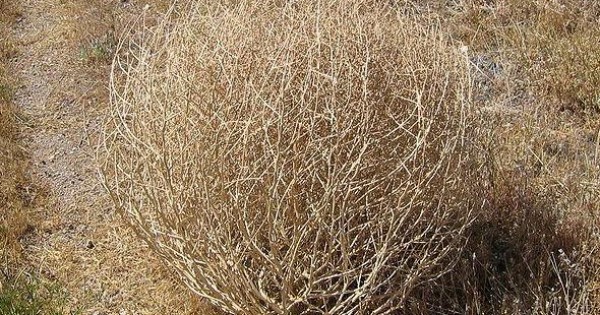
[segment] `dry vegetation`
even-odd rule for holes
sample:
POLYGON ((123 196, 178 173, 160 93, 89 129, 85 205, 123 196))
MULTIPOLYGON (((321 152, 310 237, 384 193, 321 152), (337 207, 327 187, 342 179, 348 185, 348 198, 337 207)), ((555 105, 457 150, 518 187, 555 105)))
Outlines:
POLYGON ((30 184, 23 171, 26 166, 26 155, 18 139, 16 120, 19 115, 12 102, 12 98, 17 81, 8 67, 9 60, 15 57, 16 50, 9 31, 11 23, 15 20, 19 13, 18 7, 14 2, 2 0, 0 4, 0 38, 4 39, 0 43, 0 262, 0 313, 5 314, 33 315, 42 313, 47 314, 60 314, 63 301, 60 288, 42 281, 33 276, 23 265, 22 246, 20 242, 25 235, 31 232, 36 221, 30 210, 31 204, 26 188, 30 184))
POLYGON ((327 7, 317 16, 318 4, 307 4, 267 11, 252 3, 233 8, 193 6, 174 31, 175 38, 143 38, 128 46, 131 55, 114 65, 128 74, 125 89, 115 96, 114 118, 119 128, 109 141, 117 141, 111 150, 114 179, 108 184, 119 207, 126 212, 138 234, 183 277, 190 288, 224 310, 234 313, 321 313, 352 314, 358 311, 377 314, 406 304, 415 288, 447 273, 465 239, 464 230, 471 218, 471 198, 453 198, 457 182, 478 182, 465 155, 470 144, 466 132, 470 94, 465 56, 448 46, 443 36, 377 9, 345 2, 327 7), (362 15, 362 23, 356 23, 356 17, 362 15))
POLYGON ((27 229, 28 219, 23 213, 24 205, 19 188, 24 182, 23 173, 24 155, 16 140, 15 111, 11 102, 14 85, 14 79, 9 73, 7 66, 8 60, 14 56, 15 50, 9 38, 9 21, 13 20, 16 9, 11 1, 0 1, 0 37, 7 40, 0 41, 0 175, 0 221, 1 225, 0 236, 0 254, 2 261, 7 261, 4 270, 4 283, 14 271, 9 269, 19 257, 18 240, 27 229))
POLYGON ((597 232, 599 156, 598 121, 598 5, 592 1, 336 1, 330 2, 292 1, 195 3, 177 8, 161 25, 149 27, 139 22, 137 32, 123 41, 113 67, 111 112, 106 137, 105 183, 115 203, 135 231, 193 291, 227 313, 242 314, 593 314, 598 311, 597 232))
POLYGON ((167 10, 172 1, 24 1, 0 0, 0 309, 0 314, 168 314, 208 314, 213 312, 189 294, 188 290, 228 314, 600 314, 600 221, 600 20, 600 4, 592 0, 328 1, 181 1, 158 23, 154 12, 167 10), (113 213, 95 178, 93 147, 102 132, 98 126, 102 111, 109 111, 100 151, 104 183, 124 221, 155 254, 152 258, 113 213), (46 98, 43 108, 32 106, 26 114, 10 102, 23 84, 16 80, 29 80, 27 90, 46 98), (10 24, 19 18, 25 2, 34 14, 23 19, 28 33, 18 40, 11 37, 10 24), (7 65, 15 58, 26 64, 16 79, 7 65), (156 264, 162 264, 191 290, 179 286, 156 264), (116 51, 111 78, 108 68, 116 51), (126 33, 119 44, 114 34, 126 33), (129 30, 128 20, 140 16, 129 30), (30 183, 42 180, 44 188, 30 183))
MULTIPOLYGON (((22 167, 23 153, 16 143, 16 131, 14 125, 15 112, 11 103, 14 80, 9 74, 7 67, 8 61, 15 53, 12 42, 8 40, 3 40, 0 44, 0 144, 1 151, 0 158, 0 205, 3 210, 0 214, 3 228, 1 232, 2 238, 2 257, 13 257, 11 248, 25 226, 25 218, 19 215, 22 204, 21 198, 19 198, 18 187, 22 180, 22 167), (6 226, 14 226, 15 229, 7 230, 6 226)), ((10 1, 1 1, 0 6, 0 22, 0 35, 2 39, 9 39, 8 24, 15 12, 10 1)))

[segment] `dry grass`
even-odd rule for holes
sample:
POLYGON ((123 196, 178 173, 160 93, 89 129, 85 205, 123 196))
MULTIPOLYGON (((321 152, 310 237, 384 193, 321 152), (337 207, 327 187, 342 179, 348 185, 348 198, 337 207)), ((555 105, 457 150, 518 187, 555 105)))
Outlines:
POLYGON ((14 90, 17 81, 9 68, 9 60, 16 56, 16 51, 10 30, 12 24, 18 16, 18 7, 13 1, 0 1, 0 35, 3 39, 0 43, 0 273, 0 314, 38 314, 42 312, 46 314, 62 314, 63 294, 60 287, 51 285, 38 279, 29 272, 24 263, 22 239, 33 231, 38 219, 31 215, 32 199, 27 189, 30 185, 24 173, 27 162, 27 158, 23 148, 18 141, 18 128, 15 120, 19 114, 12 102, 14 90))
POLYGON ((595 87, 600 83, 599 71, 600 67, 600 46, 596 40, 600 34, 597 26, 600 13, 600 5, 595 1, 581 0, 529 1, 514 0, 496 1, 462 1, 456 6, 444 6, 441 1, 428 1, 434 8, 438 19, 442 19, 445 25, 455 38, 470 46, 476 54, 481 54, 496 58, 498 63, 502 63, 507 71, 511 69, 515 71, 508 88, 525 89, 540 102, 544 102, 548 107, 563 110, 593 112, 597 113, 600 109, 600 95, 595 87))
MULTIPOLYGON (((17 143, 17 132, 15 124, 15 110, 12 103, 12 96, 15 78, 11 76, 7 61, 15 55, 15 50, 11 40, 3 40, 0 44, 0 207, 2 211, 0 215, 1 228, 0 233, 0 253, 4 275, 11 274, 14 270, 10 270, 19 259, 20 255, 19 240, 30 228, 25 212, 24 197, 20 187, 24 186, 23 170, 25 159, 24 153, 17 143)), ((11 1, 0 1, 0 38, 10 39, 10 23, 14 20, 16 9, 11 1)))
MULTIPOLYGON (((454 7, 441 6, 439 1, 429 1, 431 11, 454 38, 469 46, 473 67, 478 105, 486 109, 485 117, 493 131, 493 144, 489 149, 497 165, 497 174, 509 173, 508 178, 503 180, 510 186, 520 187, 533 200, 556 213, 554 230, 559 232, 559 239, 566 237, 573 246, 580 270, 575 273, 585 278, 584 292, 580 291, 576 297, 588 299, 588 308, 576 312, 593 314, 598 312, 598 275, 596 271, 598 260, 598 232, 597 228, 600 199, 599 179, 600 119, 598 115, 598 42, 591 38, 598 38, 598 2, 581 0, 569 1, 508 1, 465 1, 454 7), (515 177, 525 184, 512 183, 515 177)), ((540 279, 556 273, 548 270, 543 259, 538 259, 542 270, 540 279)), ((534 296, 538 299, 552 296, 546 284, 534 296)), ((528 291, 510 293, 510 299, 524 301, 528 291)), ((535 242, 535 228, 528 226, 525 235, 535 242)), ((540 313, 559 313, 561 308, 547 309, 534 308, 540 313)), ((557 245, 554 241, 543 241, 537 248, 557 245)), ((431 18, 429 14, 422 14, 422 19, 431 18)), ((576 313, 572 308, 565 307, 570 313, 576 313)))

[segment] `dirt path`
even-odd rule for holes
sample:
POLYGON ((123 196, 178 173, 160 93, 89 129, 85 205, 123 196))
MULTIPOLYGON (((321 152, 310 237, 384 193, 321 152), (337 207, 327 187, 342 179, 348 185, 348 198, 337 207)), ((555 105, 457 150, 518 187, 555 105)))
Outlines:
POLYGON ((108 99, 106 88, 111 46, 114 10, 133 10, 122 5, 120 1, 52 0, 22 0, 22 15, 14 29, 15 37, 19 43, 20 54, 13 66, 20 81, 20 87, 16 93, 15 102, 22 112, 21 132, 30 156, 30 175, 33 185, 26 188, 40 222, 24 242, 28 263, 45 279, 58 282, 66 290, 68 309, 86 314, 190 314, 199 312, 194 300, 180 290, 144 249, 141 243, 131 236, 114 212, 98 180, 95 159, 95 146, 100 135, 103 111, 108 99))

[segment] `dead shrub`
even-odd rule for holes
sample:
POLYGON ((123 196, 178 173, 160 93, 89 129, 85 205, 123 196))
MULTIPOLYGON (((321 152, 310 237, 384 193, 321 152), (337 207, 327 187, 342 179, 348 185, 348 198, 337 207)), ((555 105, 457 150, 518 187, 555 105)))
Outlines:
POLYGON ((470 91, 467 61, 435 28, 424 28, 374 3, 341 1, 324 4, 300 1, 284 4, 274 1, 267 4, 250 2, 192 5, 174 24, 170 20, 135 40, 120 43, 121 57, 114 62, 111 117, 107 126, 105 184, 118 208, 142 239, 175 270, 192 290, 225 311, 240 314, 385 314, 401 308, 413 291, 450 271, 465 242, 465 232, 472 218, 468 184, 473 179, 466 152, 470 91))
POLYGON ((459 52, 437 27, 425 27, 395 7, 373 2, 340 1, 321 4, 307 1, 223 2, 216 4, 191 4, 156 26, 144 27, 119 44, 119 55, 113 64, 111 113, 106 126, 104 182, 121 214, 144 241, 182 278, 189 288, 225 312, 240 314, 381 314, 584 313, 590 310, 585 287, 589 273, 583 252, 589 229, 577 220, 567 221, 552 197, 529 186, 526 179, 494 169, 491 156, 482 157, 485 150, 493 150, 471 110, 472 88, 469 57, 459 52))

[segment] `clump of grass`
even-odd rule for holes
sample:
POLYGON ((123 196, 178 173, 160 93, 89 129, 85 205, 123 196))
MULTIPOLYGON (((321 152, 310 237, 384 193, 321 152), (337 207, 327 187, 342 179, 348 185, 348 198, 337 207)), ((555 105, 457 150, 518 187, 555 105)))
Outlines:
MULTIPOLYGON (((64 306, 66 305, 66 295, 57 284, 48 284, 40 283, 39 280, 31 279, 24 279, 24 275, 4 282, 0 292, 0 313, 7 315, 36 315, 40 314, 57 315, 67 314, 64 306)), ((68 314, 76 314, 72 312, 68 314)))
POLYGON ((595 314, 599 309, 596 301, 597 261, 596 253, 598 247, 594 234, 595 224, 584 215, 571 217, 572 213, 556 203, 559 198, 531 184, 528 177, 520 173, 500 169, 491 165, 485 180, 478 183, 476 189, 483 204, 475 210, 473 222, 467 227, 465 234, 468 240, 450 271, 434 281, 433 285, 417 288, 414 293, 406 302, 403 314, 595 314))
POLYGON ((583 111, 596 113, 600 112, 600 93, 596 87, 600 84, 600 44, 597 39, 599 32, 587 30, 559 38, 548 38, 537 47, 531 49, 538 49, 537 60, 541 60, 541 64, 531 64, 531 77, 536 78, 535 83, 541 92, 558 100, 559 109, 579 112, 583 111))
MULTIPOLYGON (((15 48, 10 40, 2 40, 0 43, 0 102, 3 103, 2 110, 6 111, 5 107, 12 97, 12 79, 8 76, 6 66, 7 62, 14 56, 16 51, 15 48)), ((0 3, 0 9, 2 10, 0 13, 0 36, 4 39, 9 37, 9 21, 13 20, 16 14, 11 1, 3 0, 0 3)), ((3 114, 4 116, 9 114, 3 114)))
POLYGON ((528 183, 527 179, 516 173, 509 173, 496 181, 486 197, 488 204, 484 206, 480 215, 469 230, 469 242, 465 249, 461 268, 465 268, 461 273, 468 276, 464 280, 467 305, 477 306, 477 313, 503 314, 508 313, 517 314, 530 312, 534 314, 590 314, 591 307, 587 285, 590 271, 586 261, 588 253, 580 252, 590 237, 591 229, 579 218, 565 218, 550 196, 543 192, 537 191, 528 183))

